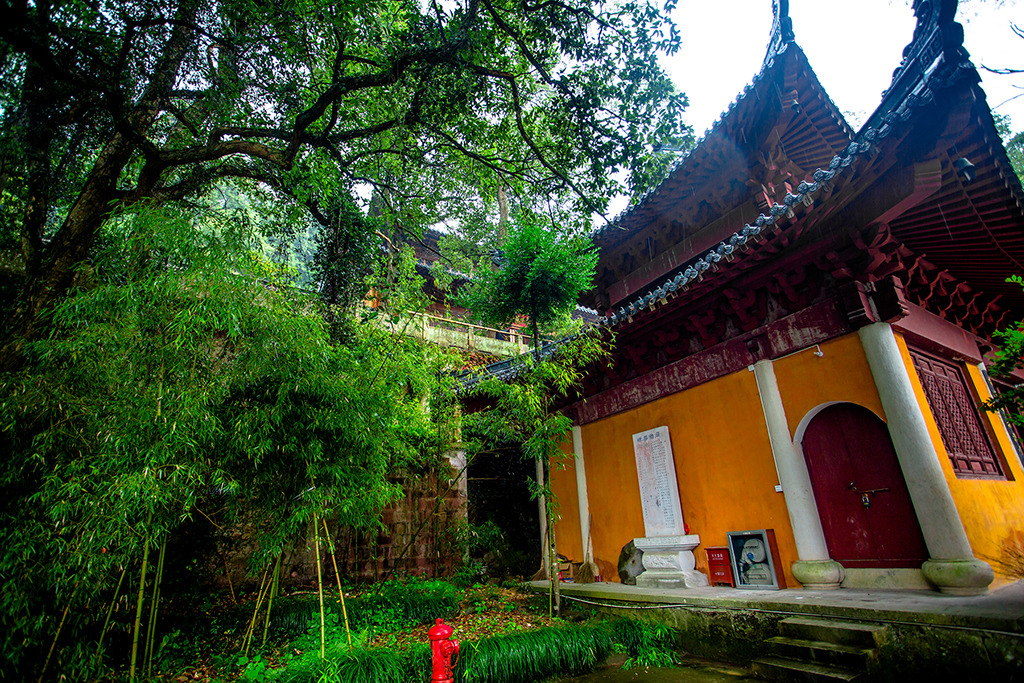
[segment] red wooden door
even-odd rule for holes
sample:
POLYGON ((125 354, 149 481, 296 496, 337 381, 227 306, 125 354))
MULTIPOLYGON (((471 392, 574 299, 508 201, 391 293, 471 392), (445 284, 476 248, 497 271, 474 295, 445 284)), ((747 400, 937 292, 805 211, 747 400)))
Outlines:
POLYGON ((819 513, 831 558, 848 567, 869 567, 884 568, 919 567, 929 556, 886 424, 870 411, 855 404, 843 403, 828 407, 812 419, 803 438, 803 448, 819 513))

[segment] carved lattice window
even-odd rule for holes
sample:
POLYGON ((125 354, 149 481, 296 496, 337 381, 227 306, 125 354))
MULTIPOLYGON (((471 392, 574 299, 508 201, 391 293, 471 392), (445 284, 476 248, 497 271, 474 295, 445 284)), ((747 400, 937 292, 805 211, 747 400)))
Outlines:
POLYGON ((971 477, 1005 478, 1002 467, 995 453, 981 419, 972 394, 969 390, 962 369, 956 365, 912 350, 911 355, 930 407, 937 423, 943 443, 957 475, 971 477))

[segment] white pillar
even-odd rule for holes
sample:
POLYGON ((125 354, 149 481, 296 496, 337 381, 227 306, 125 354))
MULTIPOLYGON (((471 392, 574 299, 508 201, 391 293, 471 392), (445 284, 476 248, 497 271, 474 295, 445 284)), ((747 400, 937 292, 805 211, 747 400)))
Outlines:
POLYGON ((965 594, 984 592, 994 577, 991 566, 975 558, 948 486, 922 410, 915 394, 910 376, 891 326, 886 323, 874 323, 861 328, 858 332, 887 418, 888 427, 928 549, 930 558, 922 567, 925 576, 943 592, 965 594))
POLYGON ((588 563, 593 562, 593 555, 592 540, 590 536, 590 515, 581 427, 575 425, 572 429, 572 436, 575 459, 575 467, 581 535, 581 540, 584 555, 583 562, 588 563))
POLYGON ((822 589, 837 589, 846 575, 840 563, 830 559, 805 460, 793 443, 772 361, 763 359, 752 366, 765 419, 777 472, 783 492, 793 531, 799 559, 792 567, 794 575, 805 588, 822 589))

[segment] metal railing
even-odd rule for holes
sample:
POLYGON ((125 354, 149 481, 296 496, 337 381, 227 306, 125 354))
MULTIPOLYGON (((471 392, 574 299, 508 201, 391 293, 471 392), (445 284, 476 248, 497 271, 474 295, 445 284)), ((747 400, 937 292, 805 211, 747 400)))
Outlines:
POLYGON ((533 342, 533 335, 525 335, 514 328, 504 329, 493 328, 456 319, 442 317, 425 313, 414 313, 414 317, 421 319, 423 327, 431 327, 457 331, 464 330, 467 337, 467 343, 473 335, 501 341, 505 341, 520 346, 530 346, 533 342))

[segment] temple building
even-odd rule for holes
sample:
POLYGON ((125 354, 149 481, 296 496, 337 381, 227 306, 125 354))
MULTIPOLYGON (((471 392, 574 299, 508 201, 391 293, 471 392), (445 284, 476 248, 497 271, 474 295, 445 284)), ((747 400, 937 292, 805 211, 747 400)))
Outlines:
POLYGON ((779 0, 768 53, 759 73, 693 150, 678 161, 664 182, 594 238, 600 252, 596 287, 581 304, 597 310, 615 339, 610 359, 589 369, 581 398, 564 408, 574 421, 568 466, 552 475, 561 517, 556 527, 559 553, 576 560, 593 559, 603 580, 616 582, 619 553, 631 540, 644 550, 648 585, 700 586, 712 572, 706 549, 730 547, 730 532, 772 531, 738 538, 771 542, 749 566, 771 566, 778 584, 811 588, 876 587, 930 588, 968 595, 1009 580, 1000 567, 1024 546, 1024 475, 1020 446, 1000 415, 977 407, 994 391, 984 364, 994 350, 993 333, 1024 318, 1024 293, 1006 278, 1024 272, 1024 192, 1008 160, 955 16, 956 0, 913 1, 918 27, 878 107, 858 132, 850 127, 822 87, 793 33, 787 2, 779 0))

